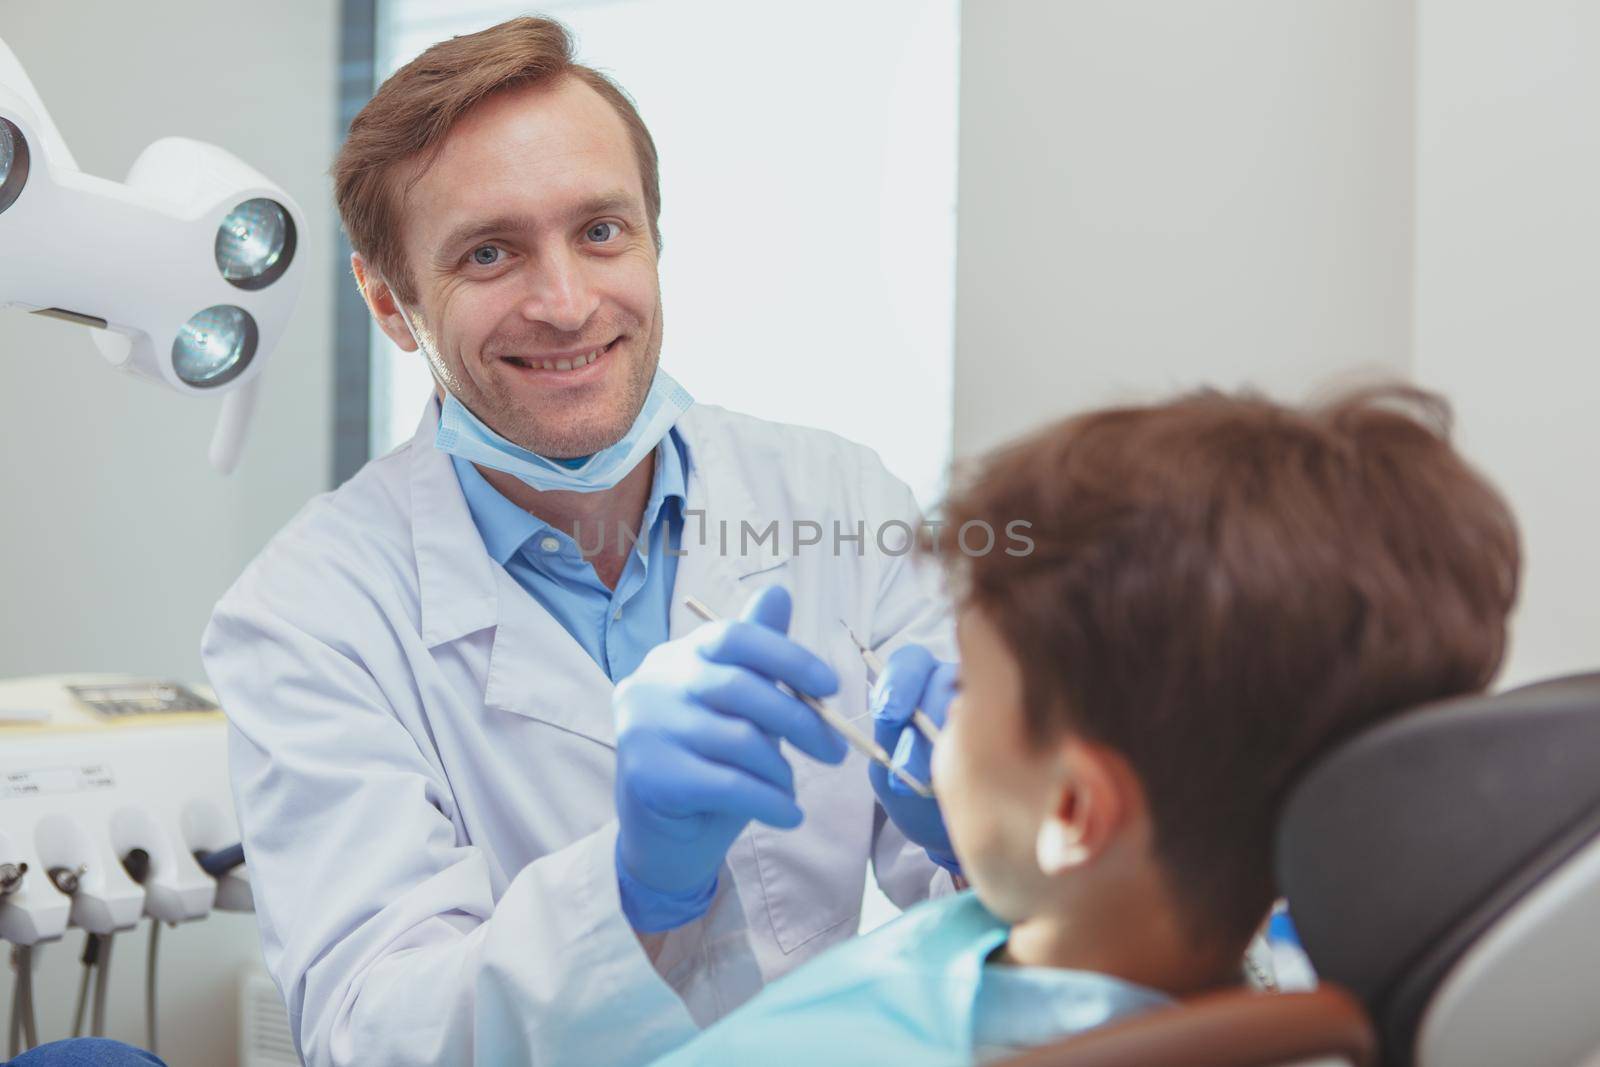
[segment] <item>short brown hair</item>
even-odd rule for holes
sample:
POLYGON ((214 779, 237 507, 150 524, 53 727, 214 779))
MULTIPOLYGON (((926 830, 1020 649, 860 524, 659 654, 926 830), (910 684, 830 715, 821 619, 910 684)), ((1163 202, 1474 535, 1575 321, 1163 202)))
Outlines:
POLYGON ((1486 687, 1501 661, 1520 570, 1515 520, 1498 493, 1449 446, 1449 407, 1437 395, 1387 386, 1300 410, 1251 395, 1195 394, 1165 404, 1098 411, 1057 424, 1003 449, 975 467, 949 500, 939 546, 961 599, 998 628, 1022 667, 1029 731, 1039 744, 1070 730, 1121 753, 1141 780, 1153 822, 1158 859, 1198 941, 1242 947, 1273 899, 1271 835, 1286 790, 1309 763, 1357 731, 1418 704, 1486 687), (1031 553, 972 556, 956 551, 959 528, 977 520, 999 529, 1017 518, 1030 522, 1031 553))
POLYGON ((478 103, 503 90, 551 83, 567 76, 587 84, 612 106, 627 129, 638 164, 651 233, 659 250, 659 164, 653 140, 628 95, 604 74, 575 62, 572 38, 562 24, 547 18, 519 17, 475 33, 436 43, 391 76, 356 116, 332 167, 336 202, 351 246, 393 285, 401 301, 413 302, 417 295, 399 241, 400 190, 394 176, 401 165, 417 158, 429 165, 452 128, 478 103))

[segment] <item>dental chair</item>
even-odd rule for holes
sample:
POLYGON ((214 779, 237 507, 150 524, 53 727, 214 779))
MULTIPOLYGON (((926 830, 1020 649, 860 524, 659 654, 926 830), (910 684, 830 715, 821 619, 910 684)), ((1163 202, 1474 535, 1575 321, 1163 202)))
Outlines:
POLYGON ((1241 990, 1212 994, 1007 1059, 1003 1067, 1543 1067, 1600 1067, 1600 673, 1558 679, 1491 696, 1468 697, 1434 704, 1357 736, 1310 770, 1293 790, 1278 827, 1277 872, 1306 951, 1324 983, 1313 992, 1273 994, 1241 990))

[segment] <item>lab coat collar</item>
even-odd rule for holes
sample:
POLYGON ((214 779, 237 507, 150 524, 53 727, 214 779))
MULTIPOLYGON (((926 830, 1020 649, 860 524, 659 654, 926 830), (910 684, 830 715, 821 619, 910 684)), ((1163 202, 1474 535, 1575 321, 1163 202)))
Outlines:
POLYGON ((421 637, 430 649, 494 625, 498 612, 496 565, 483 544, 447 454, 434 447, 440 408, 437 398, 430 398, 409 447, 412 536, 418 576, 421 637))

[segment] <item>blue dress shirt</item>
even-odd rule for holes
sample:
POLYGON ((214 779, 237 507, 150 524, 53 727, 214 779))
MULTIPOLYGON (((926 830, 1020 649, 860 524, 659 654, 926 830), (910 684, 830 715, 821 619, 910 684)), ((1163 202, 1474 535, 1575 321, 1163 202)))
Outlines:
MULTIPOLYGON (((614 683, 632 673, 649 650, 669 638, 668 617, 683 523, 688 463, 687 450, 675 429, 658 447, 652 486, 635 544, 614 589, 608 589, 583 555, 577 540, 522 509, 497 491, 470 462, 451 456, 455 472, 487 551, 522 587, 554 616, 614 683)), ((595 548, 603 535, 609 545, 617 543, 620 531, 578 528, 583 547, 595 548)))

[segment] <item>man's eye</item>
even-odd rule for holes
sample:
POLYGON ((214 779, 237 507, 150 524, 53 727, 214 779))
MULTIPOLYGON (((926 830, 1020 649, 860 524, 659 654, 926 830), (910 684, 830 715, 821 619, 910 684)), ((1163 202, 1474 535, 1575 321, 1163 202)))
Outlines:
POLYGON ((501 251, 498 247, 491 245, 485 245, 474 249, 470 255, 473 262, 478 265, 485 266, 491 266, 497 263, 500 257, 501 251))
POLYGON ((605 243, 613 239, 620 233, 620 228, 613 222, 601 222, 593 225, 586 232, 586 238, 595 243, 605 243))

